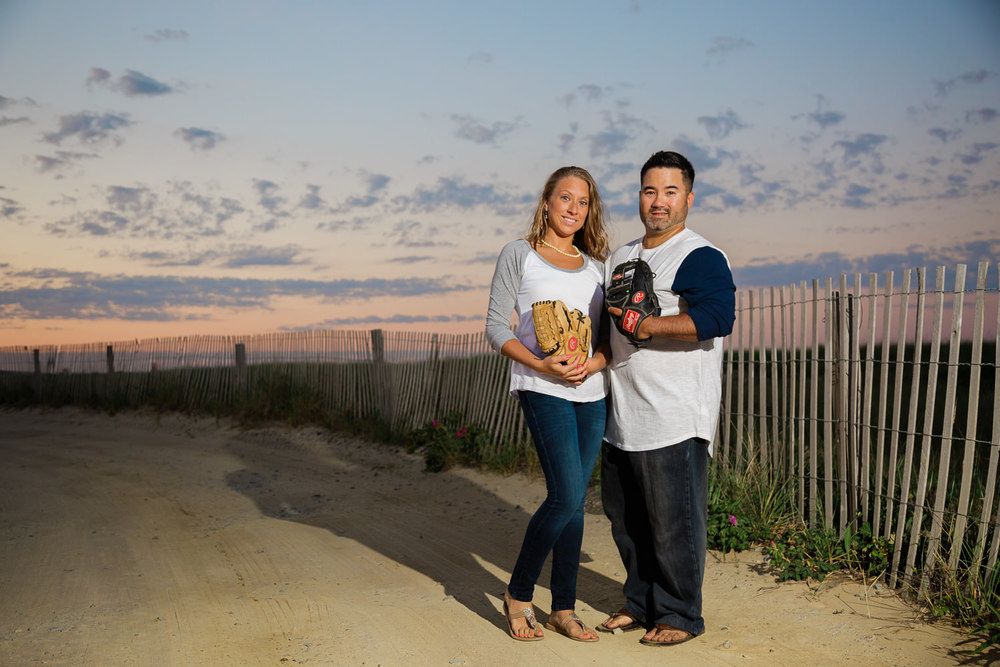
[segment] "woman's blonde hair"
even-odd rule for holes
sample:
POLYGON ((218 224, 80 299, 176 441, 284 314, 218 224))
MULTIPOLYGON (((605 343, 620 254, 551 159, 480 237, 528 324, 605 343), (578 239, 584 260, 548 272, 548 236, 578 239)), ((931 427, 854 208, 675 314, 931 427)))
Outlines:
POLYGON ((558 182, 564 177, 576 177, 586 182, 589 190, 589 203, 587 217, 582 228, 575 233, 573 243, 583 253, 602 262, 608 256, 610 251, 608 235, 604 227, 604 215, 603 206, 596 182, 587 170, 574 166, 566 166, 558 169, 549 176, 540 195, 529 232, 525 239, 535 248, 544 237, 548 227, 545 209, 546 202, 551 196, 558 182))

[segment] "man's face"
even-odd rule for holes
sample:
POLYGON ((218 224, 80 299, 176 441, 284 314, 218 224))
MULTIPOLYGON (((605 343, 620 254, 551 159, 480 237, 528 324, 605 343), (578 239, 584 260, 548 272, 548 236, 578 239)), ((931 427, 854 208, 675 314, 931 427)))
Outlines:
POLYGON ((690 207, 693 203, 694 193, 688 189, 684 182, 681 171, 676 168, 652 168, 647 171, 642 181, 639 202, 639 216, 649 232, 679 231, 683 228, 690 207))

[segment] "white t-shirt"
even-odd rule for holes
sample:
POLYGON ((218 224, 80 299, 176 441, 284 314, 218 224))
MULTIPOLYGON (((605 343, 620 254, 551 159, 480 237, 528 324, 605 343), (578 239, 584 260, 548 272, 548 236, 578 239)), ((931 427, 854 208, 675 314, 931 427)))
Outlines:
MULTIPOLYGON (((708 441, 710 455, 720 413, 722 346, 723 338, 719 337, 697 342, 656 337, 646 347, 636 348, 616 329, 612 327, 611 338, 612 357, 609 373, 611 402, 605 440, 624 451, 645 451, 677 444, 695 436, 708 441)), ((637 256, 646 261, 655 275, 654 285, 660 308, 660 315, 674 315, 686 312, 687 304, 682 296, 672 290, 678 270, 687 256, 698 248, 709 247, 723 255, 719 262, 728 273, 728 259, 708 241, 691 230, 685 229, 658 247, 647 250, 642 248, 641 238, 615 250, 604 265, 608 282, 615 266, 637 256)))
MULTIPOLYGON (((535 252, 526 240, 520 239, 507 244, 499 255, 491 287, 486 332, 491 345, 498 351, 505 342, 515 337, 540 358, 544 357, 535 337, 531 304, 541 300, 561 300, 569 310, 577 309, 590 316, 592 324, 590 355, 598 339, 598 330, 604 307, 602 264, 584 255, 584 265, 578 269, 565 269, 552 265, 535 252), (512 311, 518 315, 515 330, 511 333, 510 320, 512 311)), ((606 397, 606 379, 603 371, 591 375, 580 385, 571 384, 551 376, 539 374, 518 362, 512 362, 510 393, 526 390, 554 396, 577 402, 591 402, 606 397)))

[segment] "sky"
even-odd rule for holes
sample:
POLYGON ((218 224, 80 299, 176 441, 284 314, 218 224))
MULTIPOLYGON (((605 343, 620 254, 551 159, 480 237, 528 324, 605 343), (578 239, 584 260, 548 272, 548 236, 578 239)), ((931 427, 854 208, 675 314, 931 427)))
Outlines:
POLYGON ((477 332, 483 329, 490 281, 500 247, 524 235, 545 178, 558 167, 573 164, 590 170, 600 187, 614 244, 642 236, 637 206, 639 167, 654 151, 668 149, 686 154, 697 171, 689 225, 728 253, 738 288, 784 285, 849 274, 966 263, 1000 259, 1000 8, 995 0, 847 2, 654 2, 650 0, 459 2, 268 1, 0 0, 0 345, 66 344, 201 334, 244 334, 329 328, 477 332))

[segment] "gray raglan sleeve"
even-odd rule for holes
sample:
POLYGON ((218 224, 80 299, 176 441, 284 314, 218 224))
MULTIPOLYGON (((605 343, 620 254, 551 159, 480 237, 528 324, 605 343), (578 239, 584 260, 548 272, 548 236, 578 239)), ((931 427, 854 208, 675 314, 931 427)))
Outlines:
POLYGON ((510 318, 515 309, 517 293, 521 282, 525 257, 530 248, 527 243, 522 240, 509 243, 503 248, 498 258, 491 286, 486 323, 486 336, 491 346, 498 351, 507 341, 516 338, 510 327, 510 318))

